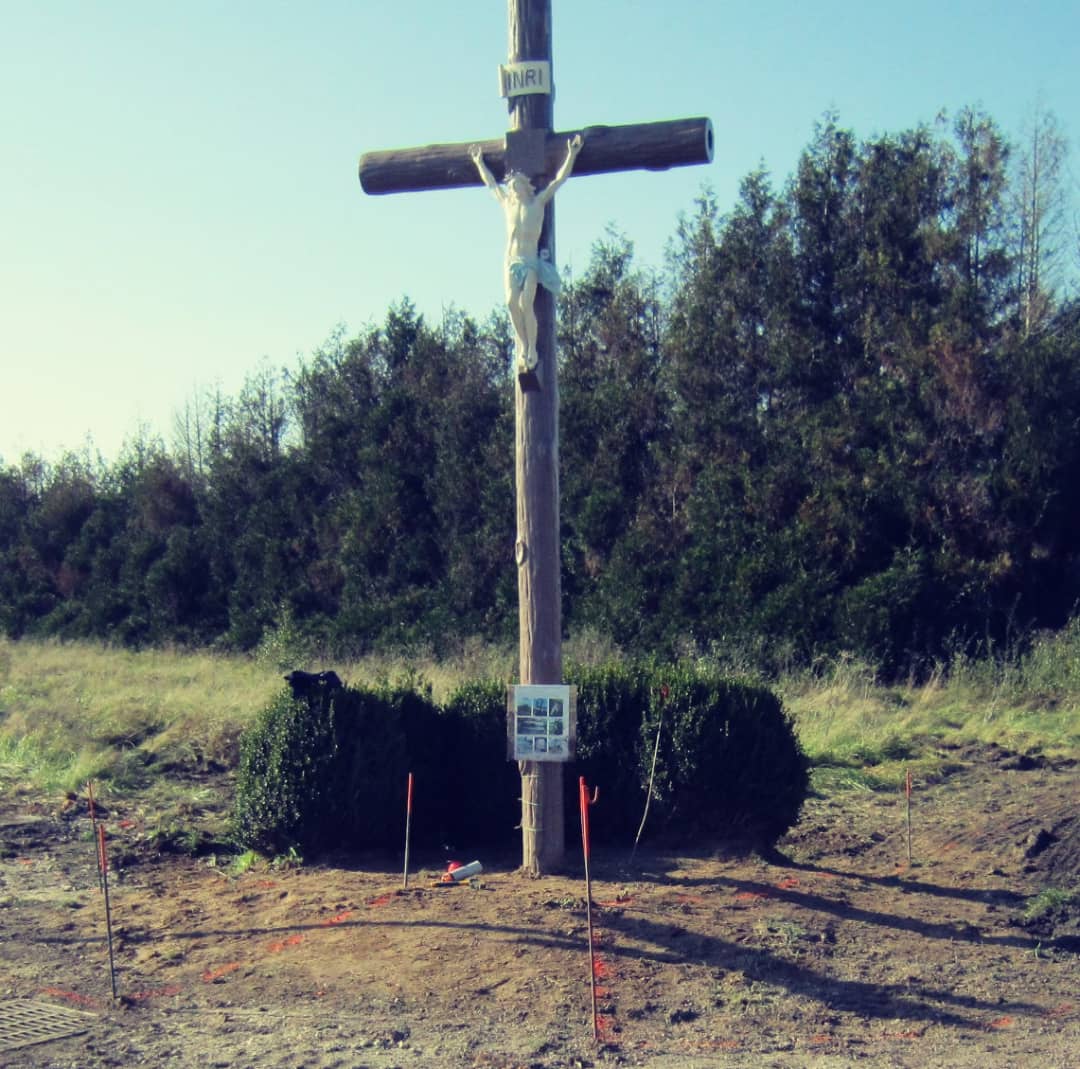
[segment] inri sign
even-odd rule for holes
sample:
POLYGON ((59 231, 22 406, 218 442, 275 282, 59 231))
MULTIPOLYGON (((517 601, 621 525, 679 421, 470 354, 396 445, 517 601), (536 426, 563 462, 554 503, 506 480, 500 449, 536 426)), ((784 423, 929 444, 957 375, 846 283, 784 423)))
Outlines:
POLYGON ((550 61, 526 61, 499 65, 500 92, 502 97, 507 98, 530 94, 551 94, 550 61))

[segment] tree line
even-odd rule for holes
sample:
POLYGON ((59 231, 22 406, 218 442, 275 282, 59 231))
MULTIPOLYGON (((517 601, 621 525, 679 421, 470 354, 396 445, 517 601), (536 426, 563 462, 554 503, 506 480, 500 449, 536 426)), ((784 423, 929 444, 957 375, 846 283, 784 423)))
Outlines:
MULTIPOLYGON (((1024 144, 1012 145, 989 116, 965 109, 953 121, 860 139, 828 115, 817 124, 792 176, 777 188, 763 168, 748 174, 728 211, 706 192, 677 227, 663 271, 636 267, 631 242, 615 231, 597 243, 587 270, 564 286, 559 311, 564 626, 593 629, 630 651, 747 650, 774 663, 848 651, 897 672, 926 663, 959 643, 1001 641, 1026 629, 1061 627, 1080 596, 1080 302, 1063 290, 1078 251, 1064 212, 1064 143, 1051 116, 1041 114, 1024 144)), ((507 641, 516 633, 511 337, 501 312, 482 320, 454 311, 429 324, 406 299, 352 338, 340 328, 294 369, 253 373, 237 397, 200 394, 178 416, 170 444, 144 435, 110 465, 83 454, 0 465, 0 628, 5 634, 93 637, 130 645, 177 643, 251 649, 284 622, 337 655, 422 646, 446 653, 471 636, 507 641)))

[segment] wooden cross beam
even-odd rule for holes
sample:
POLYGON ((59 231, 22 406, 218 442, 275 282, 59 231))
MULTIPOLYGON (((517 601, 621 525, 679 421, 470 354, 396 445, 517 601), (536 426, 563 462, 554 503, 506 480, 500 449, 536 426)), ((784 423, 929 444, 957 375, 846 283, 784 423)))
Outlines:
MULTIPOLYGON (((574 177, 637 169, 655 170, 712 162, 713 132, 709 119, 699 118, 618 126, 594 126, 558 134, 553 133, 551 82, 551 0, 508 0, 509 62, 504 71, 504 95, 508 97, 509 129, 505 139, 454 143, 367 153, 361 158, 359 172, 362 189, 371 194, 422 191, 480 185, 482 181, 469 149, 478 144, 490 175, 500 182, 512 171, 539 182, 550 181, 567 156, 568 141, 579 132, 585 140, 572 169, 574 177)), ((559 510, 558 392, 555 352, 555 307, 551 292, 538 286, 534 306, 537 324, 536 365, 518 375, 515 392, 516 534, 515 552, 519 597, 519 682, 556 685, 562 682, 559 510)), ((564 852, 563 780, 561 763, 544 761, 521 761, 522 795, 523 869, 537 876, 561 865, 564 852)), ((554 203, 548 199, 537 249, 538 256, 555 264, 554 203)))
MULTIPOLYGON (((585 144, 574 166, 573 177, 631 170, 659 170, 710 162, 713 155, 713 132, 710 120, 705 117, 616 126, 592 126, 577 130, 544 135, 543 161, 539 171, 526 170, 530 177, 553 175, 564 157, 568 140, 577 132, 584 135, 585 144)), ((374 195, 476 186, 482 184, 468 153, 472 142, 429 145, 417 148, 368 152, 361 159, 358 172, 364 192, 374 195)), ((505 138, 479 142, 487 164, 498 181, 503 181, 511 168, 507 166, 508 153, 505 138)))

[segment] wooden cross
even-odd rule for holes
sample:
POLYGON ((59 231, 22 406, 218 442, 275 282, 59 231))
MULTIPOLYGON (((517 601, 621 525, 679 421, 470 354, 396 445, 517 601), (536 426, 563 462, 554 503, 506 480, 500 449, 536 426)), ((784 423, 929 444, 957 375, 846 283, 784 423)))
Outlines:
MULTIPOLYGON (((551 0, 509 0, 509 63, 502 70, 510 117, 506 139, 463 142, 367 153, 361 158, 359 172, 362 188, 371 195, 482 185, 469 148, 478 143, 492 175, 500 182, 513 170, 525 174, 539 184, 550 180, 565 157, 568 141, 577 132, 585 139, 573 171, 574 177, 636 169, 662 170, 675 166, 712 162, 713 134, 710 120, 701 118, 618 126, 590 126, 578 131, 553 133, 551 82, 551 0)), ((540 287, 536 299, 538 365, 534 372, 519 374, 515 391, 516 426, 515 439, 517 522, 515 551, 519 597, 519 678, 522 683, 557 684, 562 682, 559 510, 558 399, 555 348, 555 308, 552 294, 540 287)), ((564 849, 563 779, 559 762, 519 762, 522 784, 523 869, 537 876, 562 864, 564 849)), ((553 203, 547 205, 539 249, 541 254, 555 263, 553 203)))

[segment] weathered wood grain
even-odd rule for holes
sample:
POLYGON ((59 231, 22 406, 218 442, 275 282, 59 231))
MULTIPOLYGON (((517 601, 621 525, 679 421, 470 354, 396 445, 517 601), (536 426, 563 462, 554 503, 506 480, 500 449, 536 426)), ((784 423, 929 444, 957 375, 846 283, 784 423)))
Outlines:
MULTIPOLYGON (((565 157, 567 141, 580 131, 586 142, 574 166, 574 177, 634 170, 660 170, 712 162, 714 147, 713 129, 709 118, 694 118, 610 126, 591 126, 548 135, 546 153, 546 172, 553 175, 565 157)), ((482 184, 468 155, 471 144, 480 144, 488 167, 497 180, 502 181, 506 174, 504 141, 500 139, 442 144, 365 153, 360 159, 359 176, 363 190, 372 195, 478 186, 482 184)))

